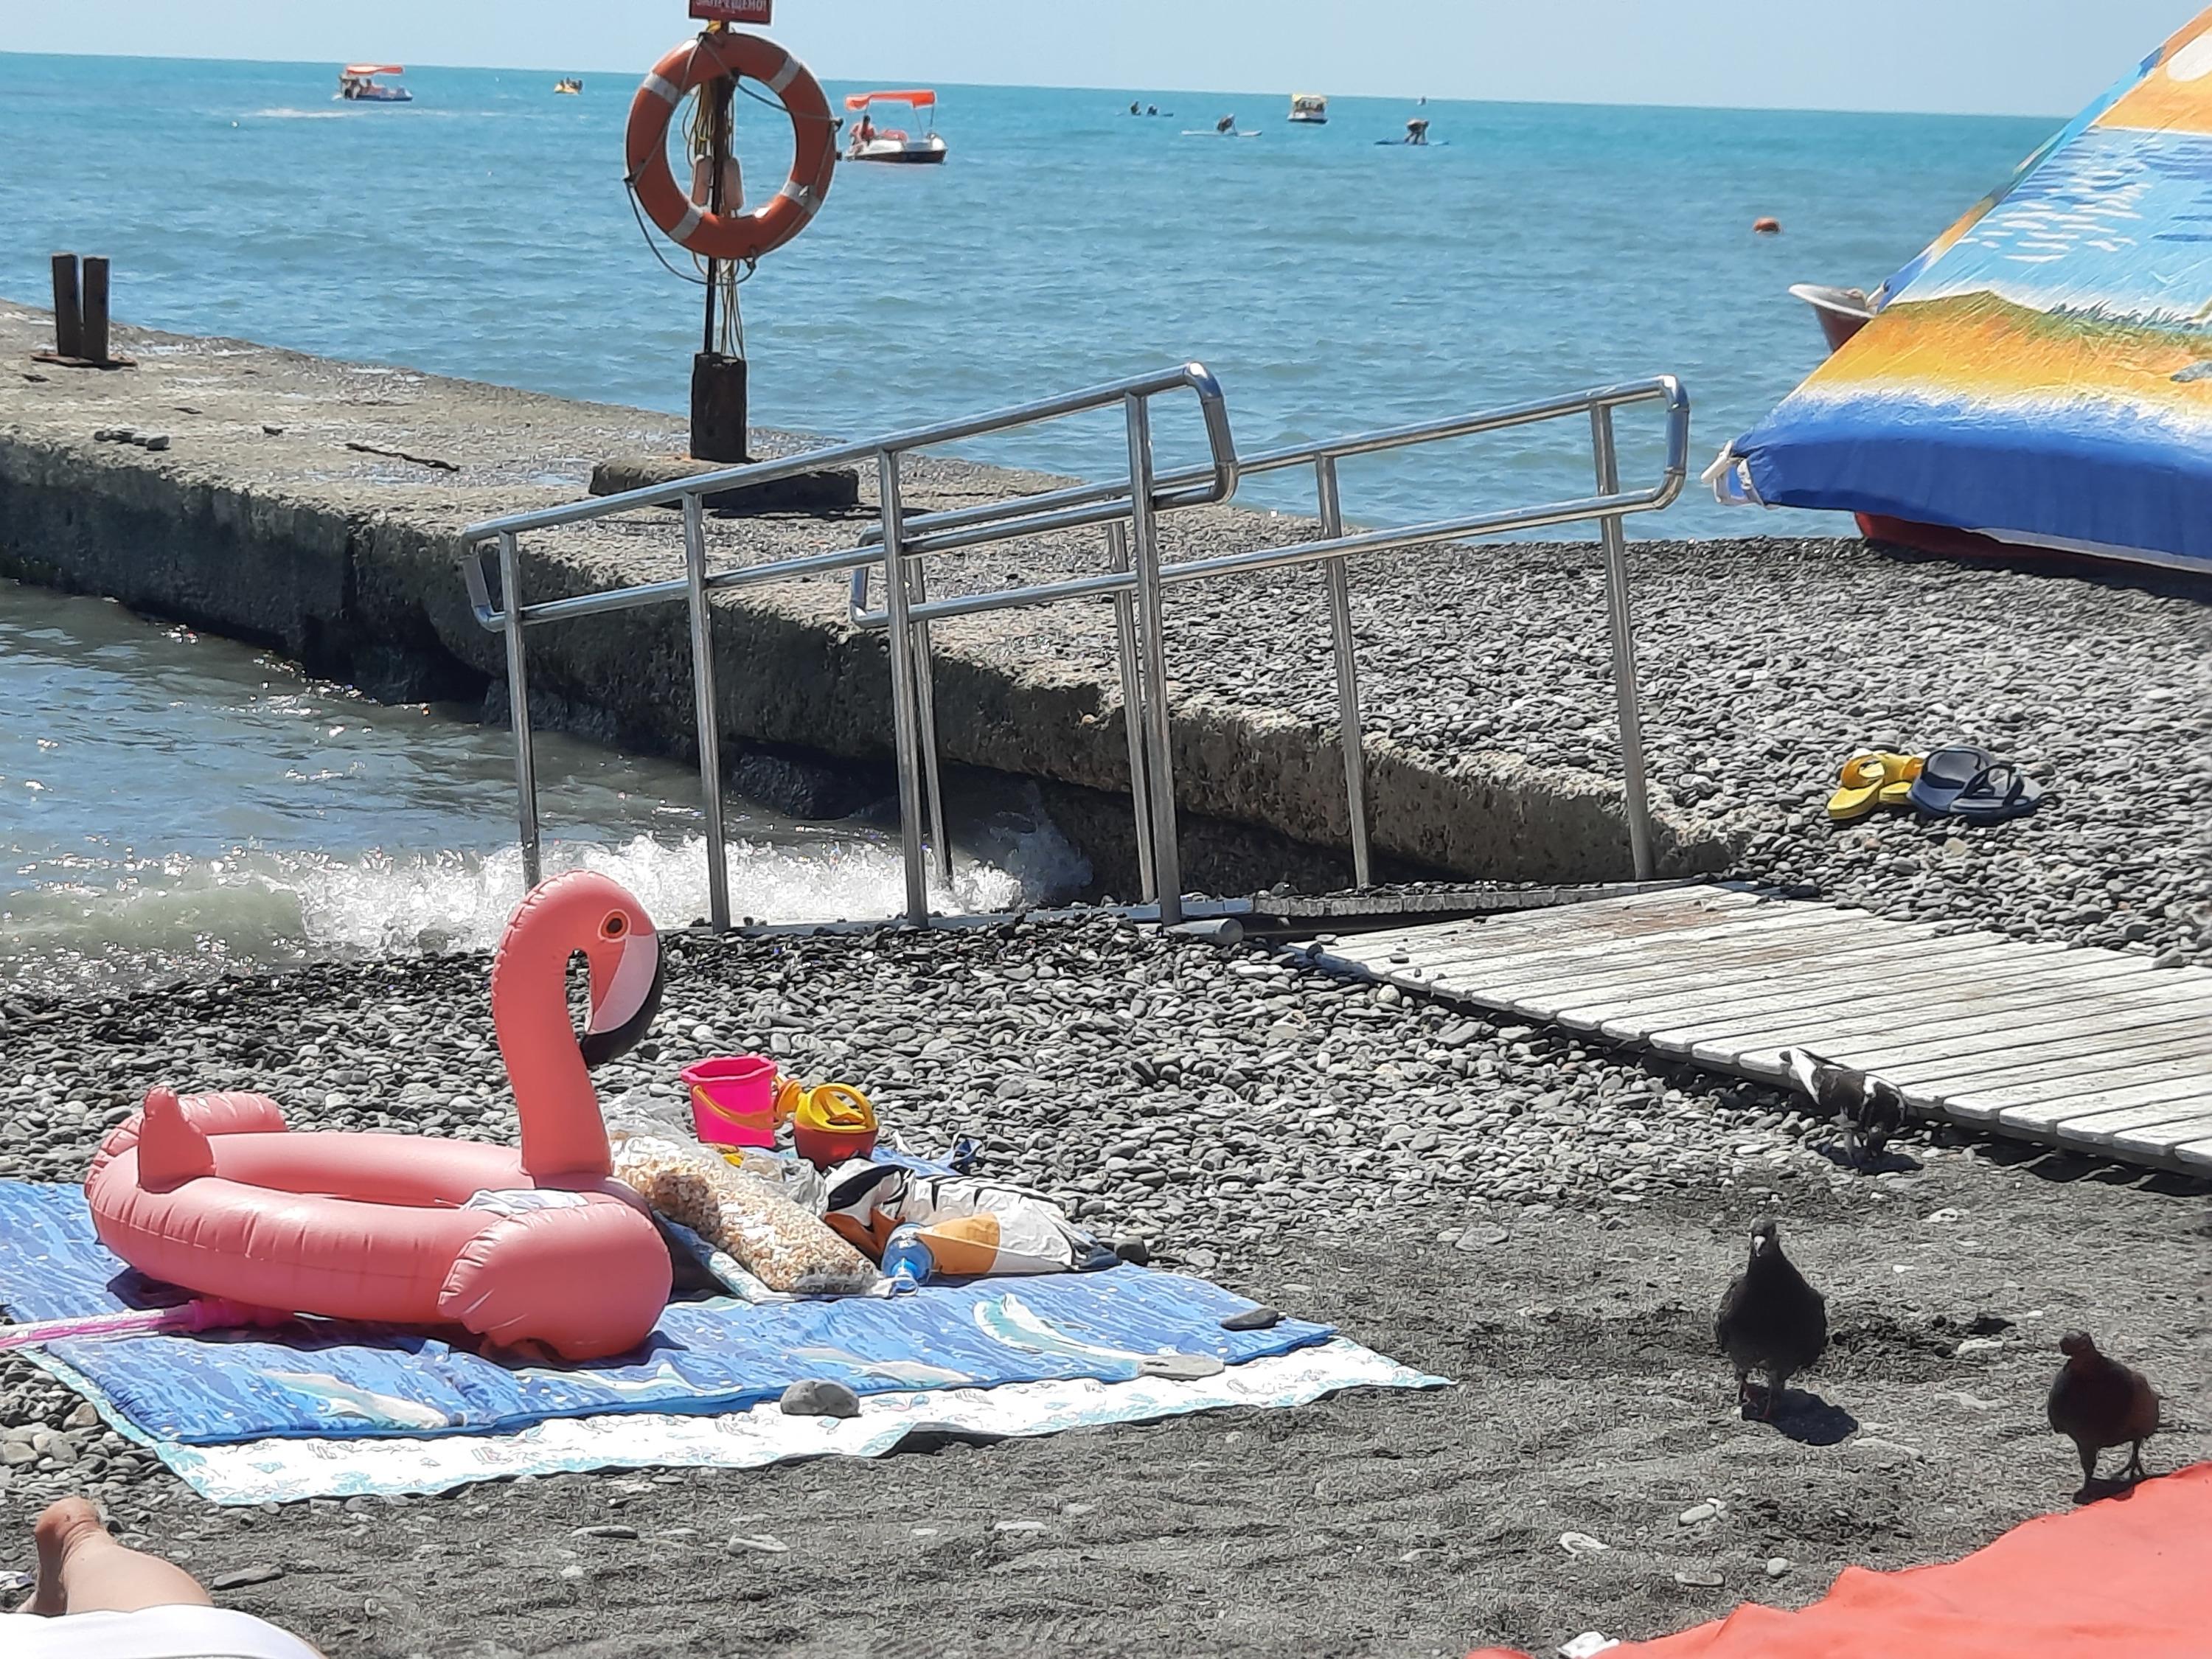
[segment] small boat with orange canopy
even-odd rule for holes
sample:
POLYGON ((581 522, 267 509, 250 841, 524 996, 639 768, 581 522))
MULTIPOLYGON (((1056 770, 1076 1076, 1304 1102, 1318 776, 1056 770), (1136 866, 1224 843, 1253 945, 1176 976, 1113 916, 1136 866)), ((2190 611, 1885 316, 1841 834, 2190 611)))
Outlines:
POLYGON ((413 93, 405 88, 378 82, 377 76, 398 76, 405 73, 402 66, 392 64, 356 64, 344 66, 339 73, 339 98, 347 101, 386 102, 393 103, 412 101, 413 93))
POLYGON ((873 91, 849 95, 844 100, 845 110, 857 117, 850 127, 844 160, 917 164, 941 164, 948 154, 945 141, 934 131, 933 118, 938 95, 930 89, 873 91), (916 117, 927 123, 926 133, 916 137, 900 129, 877 127, 872 118, 872 106, 879 103, 904 106, 914 111, 916 117))

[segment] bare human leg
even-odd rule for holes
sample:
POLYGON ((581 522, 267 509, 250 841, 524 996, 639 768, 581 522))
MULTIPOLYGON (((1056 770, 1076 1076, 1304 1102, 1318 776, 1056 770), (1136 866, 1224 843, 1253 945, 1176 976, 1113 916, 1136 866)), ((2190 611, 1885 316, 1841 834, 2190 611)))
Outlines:
POLYGON ((208 1593, 189 1573, 172 1563, 125 1547, 106 1533, 94 1506, 83 1498, 60 1499, 41 1513, 34 1527, 39 1577, 33 1595, 21 1613, 49 1617, 100 1611, 132 1612, 155 1607, 213 1604, 208 1593))

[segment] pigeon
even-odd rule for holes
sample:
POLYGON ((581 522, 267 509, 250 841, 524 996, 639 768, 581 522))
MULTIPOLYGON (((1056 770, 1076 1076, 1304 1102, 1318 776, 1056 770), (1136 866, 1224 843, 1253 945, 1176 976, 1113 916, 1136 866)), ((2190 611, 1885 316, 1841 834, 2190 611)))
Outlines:
POLYGON ((2124 1444, 2130 1445, 2130 1455, 2119 1477, 2124 1482, 2143 1479, 2142 1442, 2160 1427, 2160 1396, 2142 1374, 2102 1354, 2088 1334, 2075 1331, 2062 1337, 2059 1346, 2066 1359, 2050 1391, 2047 1410, 2051 1429, 2074 1440, 2081 1462, 2085 1483, 2076 1500, 2086 1498, 2095 1486, 2095 1468, 2100 1451, 2124 1444))
POLYGON ((1869 1163, 1880 1158, 1890 1137, 1905 1127, 1906 1106, 1900 1091, 1888 1081, 1833 1061, 1800 1047, 1783 1049, 1780 1055, 1797 1087, 1823 1115, 1837 1121, 1843 1126, 1847 1155, 1856 1163, 1869 1163))
POLYGON ((1723 1298, 1716 1324, 1717 1342, 1734 1364, 1739 1380, 1739 1404, 1747 1403, 1750 1371, 1763 1365, 1770 1377, 1762 1416, 1771 1421, 1780 1407, 1790 1376, 1812 1365, 1827 1344, 1825 1301, 1783 1253, 1775 1221, 1763 1218, 1751 1230, 1749 1255, 1745 1271, 1732 1279, 1723 1298))

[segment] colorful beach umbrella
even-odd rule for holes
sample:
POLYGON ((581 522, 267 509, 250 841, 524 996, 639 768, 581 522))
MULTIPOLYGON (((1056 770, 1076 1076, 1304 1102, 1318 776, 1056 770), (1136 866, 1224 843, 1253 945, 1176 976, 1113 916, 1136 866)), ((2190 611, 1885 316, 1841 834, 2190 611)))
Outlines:
POLYGON ((1874 297, 1875 316, 1757 427, 1735 441, 1707 475, 1723 500, 1846 511, 1983 533, 2003 542, 2198 568, 2212 568, 2212 9, 2191 21, 2021 164, 2014 175, 1884 284, 1874 297))

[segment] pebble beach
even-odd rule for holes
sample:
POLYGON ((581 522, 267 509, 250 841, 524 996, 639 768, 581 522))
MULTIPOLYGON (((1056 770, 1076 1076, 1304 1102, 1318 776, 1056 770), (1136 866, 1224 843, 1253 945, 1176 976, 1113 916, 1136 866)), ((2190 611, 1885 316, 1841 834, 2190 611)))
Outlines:
MULTIPOLYGON (((1036 1184, 1102 1233, 1457 1382, 1439 1395, 1351 1394, 1308 1407, 758 1470, 567 1476, 473 1486, 436 1498, 211 1510, 22 1358, 0 1361, 0 1505, 23 1517, 61 1492, 91 1491, 128 1535, 234 1589, 222 1598, 296 1627, 337 1656, 718 1653, 732 1627, 797 1653, 1258 1652, 1453 1654, 1497 1639, 1544 1651, 1593 1625, 1620 1636, 1657 1634, 1752 1598, 1809 1601, 1844 1564, 1897 1565, 1962 1551, 2063 1498, 2072 1455, 2039 1422, 2057 1331, 2087 1322, 2181 1400, 2203 1368, 2197 1290, 2203 1195, 2185 1182, 1947 1133, 1910 1138, 1879 1174, 1849 1170, 1790 1098, 1332 979, 1289 955, 1181 941, 1104 921, 723 940, 675 937, 658 1036, 598 1079, 612 1104, 702 1053, 741 1047, 870 1085, 889 1125, 921 1147, 979 1135, 991 1170, 1036 1184), (1739 1419, 1710 1315, 1752 1218, 1771 1210, 1829 1299, 1836 1337, 1786 1435, 1739 1419), (869 1563, 864 1597, 835 1562, 869 1563)), ((483 956, 337 966, 51 1006, 9 1002, 0 1176, 71 1181, 137 1089, 160 1078, 269 1091, 301 1126, 512 1135, 483 996, 483 956)), ((2153 1447, 2159 1468, 2212 1452, 2206 1426, 2184 1408, 2153 1447)))

